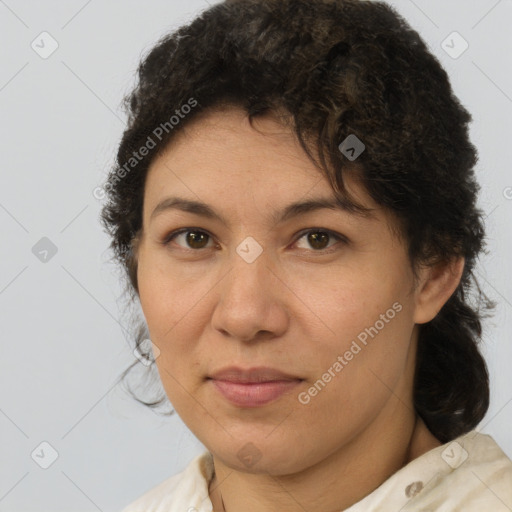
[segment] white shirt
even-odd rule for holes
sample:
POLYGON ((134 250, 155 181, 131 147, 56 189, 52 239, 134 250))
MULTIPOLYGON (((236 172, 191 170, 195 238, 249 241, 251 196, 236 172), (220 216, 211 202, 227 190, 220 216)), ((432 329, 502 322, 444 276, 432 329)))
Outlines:
MULTIPOLYGON (((471 512, 512 512, 512 462, 490 436, 474 430, 452 441, 433 449, 408 463, 360 501, 347 508, 344 512, 452 512, 456 511, 471 512)), ((206 451, 192 460, 184 471, 167 479, 151 489, 125 508, 121 512, 212 512, 212 504, 207 490, 214 471, 213 459, 210 452, 206 451)))

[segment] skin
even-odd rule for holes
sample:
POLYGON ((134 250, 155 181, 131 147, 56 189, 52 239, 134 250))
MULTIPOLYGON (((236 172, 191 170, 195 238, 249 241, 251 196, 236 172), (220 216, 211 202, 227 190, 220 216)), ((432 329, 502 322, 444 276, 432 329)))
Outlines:
POLYGON ((374 219, 365 219, 337 209, 319 209, 275 224, 270 216, 295 201, 334 195, 329 184, 303 152, 290 131, 271 116, 255 120, 253 129, 242 111, 233 106, 193 120, 150 165, 144 195, 142 232, 137 246, 139 296, 152 341, 161 350, 156 362, 167 396, 186 425, 213 454, 216 474, 208 489, 215 512, 330 511, 344 509, 366 496, 405 464, 440 444, 413 410, 412 391, 418 327, 434 317, 458 285, 465 260, 461 259, 420 270, 416 288, 404 243, 391 231, 397 219, 376 204, 353 177, 347 176, 347 188, 359 202, 373 209, 374 219), (270 366, 304 379, 293 391, 264 406, 253 408, 237 407, 226 400, 206 378, 211 373, 229 365, 244 367, 270 366), (297 393, 307 391, 347 350, 360 333, 372 325, 397 302, 403 307, 307 405, 299 402, 297 393), (169 208, 150 218, 157 204, 169 195, 205 202, 222 215, 227 222, 169 208), (247 263, 235 250, 248 235, 258 241, 264 252, 252 263, 247 263), (185 233, 164 245, 165 236, 181 228, 196 228, 209 235, 191 247, 185 233), (331 237, 315 247, 304 231, 319 228, 346 236, 348 244, 331 237), (249 468, 236 454, 250 441, 262 457, 249 468))

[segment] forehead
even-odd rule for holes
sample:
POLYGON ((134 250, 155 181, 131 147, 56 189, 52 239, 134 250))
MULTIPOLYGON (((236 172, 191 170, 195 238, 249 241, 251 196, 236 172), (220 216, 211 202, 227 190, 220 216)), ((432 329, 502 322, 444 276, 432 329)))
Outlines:
MULTIPOLYGON (((211 158, 224 158, 226 170, 238 168, 245 171, 258 168, 264 159, 266 166, 271 165, 274 160, 303 171, 304 176, 314 173, 311 162, 300 146, 291 127, 286 124, 290 120, 282 115, 272 112, 253 118, 251 124, 247 113, 239 107, 226 105, 196 113, 173 137, 165 149, 165 153, 173 153, 172 158, 209 162, 211 158), (241 154, 244 162, 236 161, 241 154), (225 153, 228 148, 230 153, 225 153)), ((319 169, 315 174, 319 177, 319 169)))
MULTIPOLYGON (((291 128, 284 123, 283 116, 273 113, 254 118, 251 126, 247 113, 235 106, 224 106, 217 109, 200 112, 174 135, 163 151, 151 163, 148 174, 148 181, 179 179, 186 175, 187 183, 192 184, 219 180, 227 185, 240 187, 245 183, 252 190, 256 187, 270 186, 291 189, 315 188, 317 192, 321 190, 332 194, 332 188, 325 174, 317 168, 304 151, 291 128)), ((356 186, 364 197, 364 189, 356 186)), ((366 196, 367 202, 372 199, 366 196)))

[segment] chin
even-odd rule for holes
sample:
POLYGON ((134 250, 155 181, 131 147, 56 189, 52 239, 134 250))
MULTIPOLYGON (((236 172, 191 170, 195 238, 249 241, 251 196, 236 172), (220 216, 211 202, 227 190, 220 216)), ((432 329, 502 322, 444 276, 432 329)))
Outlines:
POLYGON ((254 474, 270 474, 278 476, 293 474, 301 471, 320 461, 327 455, 318 451, 318 447, 311 452, 296 448, 301 445, 299 441, 288 437, 287 443, 277 437, 273 440, 267 434, 261 433, 258 437, 247 436, 245 440, 234 442, 233 438, 226 439, 226 444, 221 446, 217 444, 208 449, 225 465, 232 470, 254 474))

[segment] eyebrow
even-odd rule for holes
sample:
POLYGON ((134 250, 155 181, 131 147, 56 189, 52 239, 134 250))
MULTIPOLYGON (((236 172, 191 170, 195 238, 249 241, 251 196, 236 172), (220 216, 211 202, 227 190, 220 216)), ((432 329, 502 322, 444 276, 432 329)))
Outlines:
MULTIPOLYGON (((326 198, 320 197, 304 201, 298 201, 290 204, 280 211, 274 212, 270 215, 270 221, 276 224, 304 214, 322 209, 327 209, 343 211, 353 216, 373 220, 378 219, 374 213, 375 209, 365 207, 359 204, 351 202, 341 197, 326 198)), ((202 202, 173 196, 164 199, 158 203, 151 214, 150 219, 151 220, 162 212, 174 209, 202 216, 209 219, 218 220, 225 225, 229 225, 226 219, 207 204, 202 202)))

